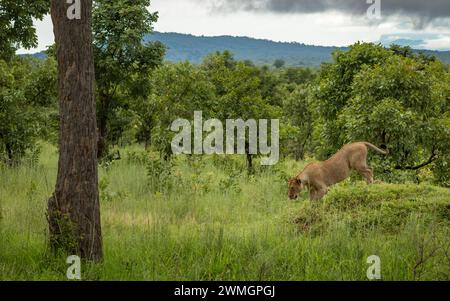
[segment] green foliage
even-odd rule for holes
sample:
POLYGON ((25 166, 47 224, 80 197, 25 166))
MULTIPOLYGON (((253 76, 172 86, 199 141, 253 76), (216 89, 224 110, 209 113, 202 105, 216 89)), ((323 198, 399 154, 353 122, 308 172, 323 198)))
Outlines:
MULTIPOLYGON (((99 131, 106 148, 110 145, 127 145, 136 141, 144 143, 147 149, 153 147, 165 160, 171 157, 171 143, 174 133, 170 129, 171 123, 178 118, 192 120, 194 111, 202 111, 204 119, 217 118, 223 122, 227 119, 280 119, 281 156, 292 156, 296 159, 311 157, 324 160, 346 143, 361 140, 387 146, 390 152, 388 157, 373 156, 370 160, 379 178, 392 182, 427 181, 434 177, 434 182, 449 187, 449 163, 448 153, 450 137, 449 117, 450 107, 450 77, 448 67, 434 58, 416 54, 409 49, 397 46, 387 49, 379 45, 356 43, 346 52, 335 52, 332 63, 324 65, 319 71, 297 67, 274 69, 265 66, 259 67, 251 62, 236 60, 230 51, 209 54, 199 66, 186 62, 160 65, 163 49, 157 45, 142 44, 139 38, 149 31, 157 16, 144 9, 145 1, 132 9, 127 1, 107 2, 98 1, 95 10, 97 23, 94 27, 95 45, 97 56, 97 82, 99 131), (112 20, 120 17, 141 28, 125 28, 112 20)), ((27 85, 17 84, 8 91, 16 91, 10 97, 29 99, 32 111, 48 124, 37 129, 25 115, 19 119, 26 121, 16 130, 28 137, 41 137, 56 142, 57 114, 52 105, 55 81, 54 61, 51 59, 39 62, 27 58, 22 60, 25 64, 18 76, 33 78, 27 85), (31 74, 24 72, 26 68, 32 70, 31 74), (34 110, 44 107, 48 110, 34 110)), ((18 100, 3 103, 3 112, 16 110, 26 115, 18 100)), ((8 158, 8 145, 3 150, 3 158, 8 158)), ((5 70, 4 87, 10 84, 5 70)), ((18 115, 11 113, 1 115, 10 118, 18 115)), ((20 141, 33 141, 21 137, 20 141)), ((9 120, 4 124, 14 124, 9 120)), ((24 145, 20 149, 31 148, 24 145)))
POLYGON ((273 117, 278 116, 281 111, 276 105, 271 105, 270 99, 265 99, 262 93, 264 83, 261 77, 266 75, 256 67, 249 66, 242 62, 234 60, 232 53, 226 52, 211 55, 206 58, 201 67, 206 73, 209 80, 214 84, 217 97, 218 106, 214 107, 213 116, 221 120, 242 118, 244 120, 253 119, 257 120, 261 118, 266 119, 273 117))
POLYGON ((161 64, 165 49, 161 43, 157 42, 142 43, 144 36, 152 31, 153 23, 157 21, 158 14, 149 12, 147 8, 150 4, 150 0, 133 1, 129 0, 112 1, 106 0, 96 0, 93 7, 93 23, 94 55, 96 75, 97 98, 98 102, 97 109, 100 136, 99 151, 101 156, 106 155, 109 144, 115 144, 125 129, 125 126, 131 123, 132 117, 124 111, 146 98, 149 92, 148 74, 150 70, 161 64))
POLYGON ((412 59, 395 56, 387 60, 385 64, 377 66, 372 69, 366 69, 357 76, 353 85, 353 93, 354 97, 343 111, 338 122, 342 124, 346 141, 364 140, 375 141, 389 146, 391 152, 390 159, 394 163, 391 165, 401 167, 417 165, 431 156, 447 153, 450 137, 449 128, 442 124, 442 118, 445 114, 446 96, 441 80, 445 75, 445 69, 441 66, 423 66, 412 59))
POLYGON ((313 102, 311 90, 311 86, 303 85, 297 85, 291 93, 287 92, 283 105, 283 120, 284 120, 282 132, 282 149, 285 154, 293 154, 295 159, 304 159, 306 154, 307 153, 311 153, 311 140, 313 132, 314 120, 313 102))
POLYGON ((443 145, 443 149, 440 154, 438 159, 433 166, 432 169, 436 182, 437 183, 443 186, 450 188, 450 158, 449 145, 445 146, 443 142, 448 142, 448 140, 442 140, 449 136, 450 128, 450 118, 447 117, 440 122, 442 122, 438 128, 442 131, 438 134, 440 134, 444 137, 441 141, 441 145, 443 145))
POLYGON ((170 131, 170 126, 175 119, 181 118, 192 120, 194 116, 194 111, 203 111, 203 118, 210 118, 212 110, 218 105, 214 91, 214 87, 208 80, 205 73, 188 62, 177 64, 167 64, 156 70, 152 75, 152 94, 146 102, 141 104, 145 107, 138 112, 141 121, 144 127, 152 128, 153 139, 153 143, 163 156, 172 154, 170 146, 174 133, 170 131))
POLYGON ((163 160, 159 157, 149 157, 147 164, 147 168, 150 187, 156 192, 163 193, 170 189, 173 183, 172 171, 173 161, 163 160))
POLYGON ((288 67, 283 70, 281 74, 282 79, 289 84, 295 84, 297 85, 309 83, 313 81, 315 77, 315 74, 313 70, 309 68, 288 67))
POLYGON ((335 52, 333 56, 333 63, 326 64, 321 68, 315 92, 315 97, 320 118, 318 121, 318 135, 317 139, 320 146, 320 157, 325 157, 334 152, 343 142, 342 131, 336 124, 337 118, 340 112, 347 104, 351 97, 353 80, 356 74, 365 66, 371 66, 383 62, 389 55, 389 51, 380 45, 362 44, 358 43, 350 47, 350 50, 346 52, 335 52))
POLYGON ((283 59, 277 59, 276 61, 275 59, 273 66, 278 69, 284 67, 286 63, 283 59))
MULTIPOLYGON (((264 68, 259 68, 234 59, 233 55, 230 52, 226 51, 222 53, 217 53, 206 57, 200 68, 206 72, 207 78, 214 84, 217 100, 217 104, 213 109, 211 116, 223 121, 230 119, 255 120, 264 119, 268 120, 273 119, 279 119, 282 113, 281 105, 274 85, 276 82, 271 74, 264 68)), ((252 163, 252 155, 247 155, 247 166, 250 173, 255 172, 252 163)), ((246 145, 248 142, 248 137, 246 137, 246 145)))
POLYGON ((13 59, 15 51, 19 48, 22 47, 29 49, 37 46, 37 40, 36 31, 33 25, 33 19, 42 20, 46 13, 48 13, 50 6, 50 1, 46 0, 35 0, 31 1, 23 0, 0 0, 0 60, 4 60, 8 61, 13 59))
POLYGON ((102 177, 99 182, 99 192, 100 200, 103 202, 115 202, 117 203, 124 202, 128 201, 128 195, 126 192, 120 191, 117 192, 113 190, 110 186, 110 181, 108 176, 107 175, 103 177, 102 177))
POLYGON ((376 163, 379 172, 398 170, 418 170, 432 163, 441 171, 441 176, 435 175, 443 185, 442 173, 446 155, 450 146, 450 128, 448 124, 449 104, 448 100, 449 94, 448 68, 438 61, 415 55, 408 50, 395 46, 392 51, 374 44, 355 44, 348 52, 335 54, 334 63, 324 66, 321 70, 315 96, 319 113, 316 124, 314 137, 319 156, 323 158, 334 152, 345 143, 362 140, 389 147, 390 154, 385 161, 376 163))
POLYGON ((263 68, 259 68, 244 62, 236 61, 229 51, 209 55, 199 68, 187 62, 175 64, 168 63, 154 71, 151 76, 152 88, 152 93, 146 101, 141 103, 137 111, 141 126, 140 132, 142 136, 152 136, 152 142, 164 156, 171 154, 170 143, 174 134, 169 130, 172 122, 178 118, 192 120, 194 111, 202 111, 204 119, 217 118, 223 122, 227 119, 267 119, 276 118, 281 115, 280 98, 277 88, 278 80, 275 75, 263 68))
POLYGON ((49 240, 52 247, 52 253, 55 255, 62 255, 69 256, 69 254, 75 254, 77 249, 78 243, 78 238, 76 232, 76 226, 71 222, 70 218, 67 214, 63 214, 58 211, 54 213, 55 215, 54 219, 58 230, 58 235, 50 235, 49 240))
POLYGON ((38 137, 47 138, 51 136, 52 128, 55 124, 48 121, 50 116, 56 113, 56 63, 51 59, 40 61, 30 58, 18 58, 10 62, 0 61, 0 160, 10 165, 17 164, 25 155, 27 150, 30 150, 32 155, 37 149, 34 143, 38 137))

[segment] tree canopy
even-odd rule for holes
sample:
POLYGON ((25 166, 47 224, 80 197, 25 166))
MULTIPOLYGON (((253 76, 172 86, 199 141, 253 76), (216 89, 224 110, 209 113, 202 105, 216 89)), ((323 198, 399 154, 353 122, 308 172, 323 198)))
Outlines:
POLYGON ((149 90, 144 87, 148 87, 147 75, 150 70, 161 64, 165 50, 164 46, 158 42, 143 43, 144 36, 152 31, 153 23, 157 21, 158 13, 150 13, 147 8, 150 4, 150 0, 123 0, 117 1, 95 0, 93 10, 93 30, 94 56, 96 76, 98 125, 99 131, 99 156, 101 157, 107 154, 108 145, 112 142, 117 142, 117 137, 123 130, 123 123, 114 121, 123 119, 122 109, 128 105, 130 98, 144 99, 149 90))
POLYGON ((435 59, 413 54, 407 49, 403 49, 397 46, 389 50, 377 45, 357 43, 348 52, 335 54, 333 63, 325 65, 321 70, 315 92, 319 112, 316 130, 317 150, 322 157, 326 157, 344 144, 352 141, 365 140, 388 147, 390 155, 382 165, 382 170, 390 172, 394 169, 403 170, 418 170, 432 164, 439 169, 446 165, 450 138, 449 117, 449 94, 448 67, 435 59))
POLYGON ((35 0, 31 1, 19 0, 0 0, 0 59, 7 60, 12 60, 16 50, 21 47, 28 48, 32 48, 37 46, 36 28, 35 30, 33 23, 33 18, 41 20, 49 12, 50 4, 49 0, 35 0))

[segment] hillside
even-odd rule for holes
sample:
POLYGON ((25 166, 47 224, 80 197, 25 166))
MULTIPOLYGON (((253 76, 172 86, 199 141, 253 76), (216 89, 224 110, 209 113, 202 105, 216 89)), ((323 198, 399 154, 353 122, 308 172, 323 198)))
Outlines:
MULTIPOLYGON (((231 50, 237 59, 250 60, 258 64, 268 64, 272 65, 275 60, 282 59, 286 61, 287 65, 298 66, 317 66, 324 62, 330 61, 332 52, 338 49, 346 51, 346 47, 333 47, 315 46, 298 43, 274 42, 275 41, 257 39, 245 37, 219 36, 215 37, 195 36, 186 34, 172 33, 164 33, 157 32, 147 37, 145 41, 160 41, 169 47, 166 57, 167 61, 182 61, 187 60, 197 64, 208 54, 216 51, 231 50)), ((414 50, 417 52, 422 52, 430 55, 434 55, 446 63, 450 63, 450 51, 444 52, 425 50, 424 51, 414 50)))
POLYGON ((331 60, 331 52, 337 49, 345 49, 345 48, 313 46, 297 43, 282 43, 245 37, 220 36, 214 37, 196 36, 184 34, 172 33, 161 33, 158 32, 146 37, 146 41, 160 41, 169 47, 166 58, 169 61, 182 61, 187 60, 197 64, 207 55, 212 52, 229 50, 234 54, 237 59, 246 60, 251 60, 258 64, 272 64, 277 59, 284 59, 288 65, 310 66, 319 65, 323 62, 331 60))
MULTIPOLYGON (((238 60, 250 60, 259 65, 267 64, 272 65, 275 60, 282 59, 290 66, 319 66, 322 62, 327 62, 331 60, 332 52, 336 50, 346 50, 346 47, 331 47, 307 45, 299 43, 276 42, 268 40, 257 39, 246 37, 220 36, 215 37, 197 36, 187 34, 155 32, 145 38, 145 41, 159 41, 168 46, 166 60, 174 62, 183 61, 189 61, 193 63, 200 63, 205 56, 211 53, 218 51, 230 50, 238 60)), ((422 52, 429 55, 434 55, 446 63, 450 63, 450 51, 445 52, 426 50, 414 50, 417 52, 422 52)), ((42 52, 32 55, 40 59, 45 57, 45 53, 42 52)))

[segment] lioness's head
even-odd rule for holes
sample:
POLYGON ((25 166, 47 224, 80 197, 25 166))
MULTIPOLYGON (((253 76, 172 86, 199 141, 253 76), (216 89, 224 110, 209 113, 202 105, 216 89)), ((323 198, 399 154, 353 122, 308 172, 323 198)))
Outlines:
POLYGON ((295 177, 296 178, 291 178, 288 182, 289 189, 288 194, 289 198, 292 200, 297 199, 300 192, 304 187, 304 186, 301 180, 300 179, 295 177))

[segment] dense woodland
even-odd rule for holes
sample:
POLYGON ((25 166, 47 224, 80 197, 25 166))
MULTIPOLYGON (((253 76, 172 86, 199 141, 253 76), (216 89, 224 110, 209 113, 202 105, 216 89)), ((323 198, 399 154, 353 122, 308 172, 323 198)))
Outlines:
MULTIPOLYGON (((174 134, 169 125, 177 118, 192 119, 194 110, 203 111, 204 118, 233 119, 281 119, 281 156, 301 159, 310 156, 324 159, 348 142, 364 140, 387 147, 392 155, 375 163, 378 171, 387 179, 395 181, 410 179, 421 181, 420 174, 428 174, 428 179, 445 186, 450 185, 450 164, 449 67, 435 58, 413 54, 409 49, 396 46, 388 49, 372 44, 355 44, 346 52, 334 52, 332 63, 324 64, 318 69, 295 67, 276 68, 272 66, 256 66, 252 62, 235 60, 231 52, 211 53, 199 66, 188 62, 163 64, 164 46, 157 43, 142 46, 142 52, 108 58, 108 51, 96 52, 97 96, 97 112, 100 137, 99 158, 106 161, 118 156, 113 147, 139 143, 159 150, 162 158, 171 157, 170 143, 174 134)), ((13 166, 36 155, 36 141, 44 139, 56 143, 57 139, 58 118, 56 98, 56 60, 51 56, 42 61, 29 57, 15 57, 9 61, 1 61, 1 161, 3 165, 13 166)), ((127 45, 117 40, 120 51, 127 51, 127 45)))

